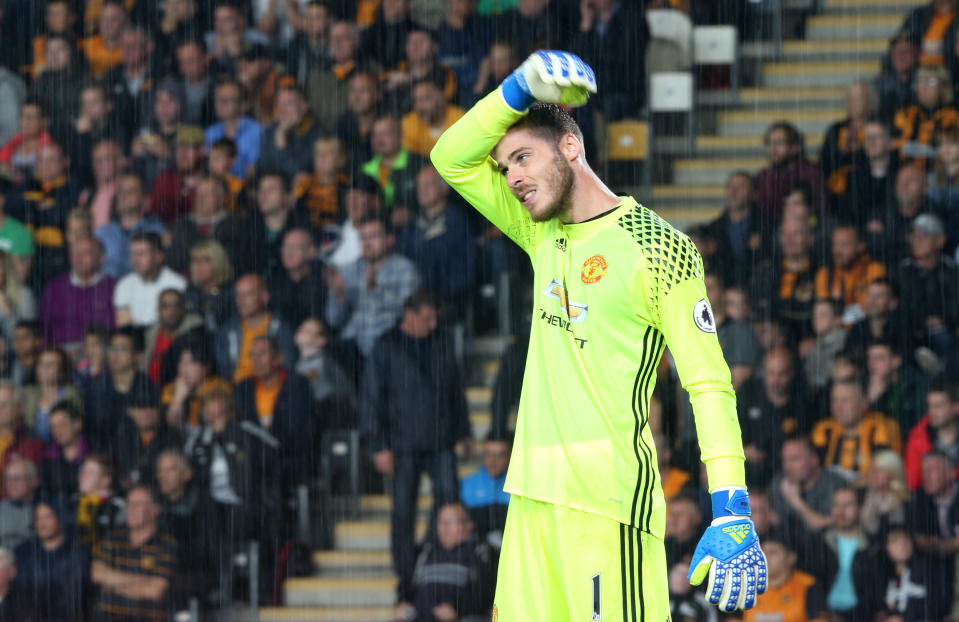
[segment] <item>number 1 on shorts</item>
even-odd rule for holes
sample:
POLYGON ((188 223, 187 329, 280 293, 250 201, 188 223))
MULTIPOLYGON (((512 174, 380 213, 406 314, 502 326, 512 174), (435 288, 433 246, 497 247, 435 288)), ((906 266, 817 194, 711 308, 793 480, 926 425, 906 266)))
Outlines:
POLYGON ((599 573, 591 578, 592 591, 593 597, 593 606, 591 620, 593 622, 601 620, 601 574, 599 573))

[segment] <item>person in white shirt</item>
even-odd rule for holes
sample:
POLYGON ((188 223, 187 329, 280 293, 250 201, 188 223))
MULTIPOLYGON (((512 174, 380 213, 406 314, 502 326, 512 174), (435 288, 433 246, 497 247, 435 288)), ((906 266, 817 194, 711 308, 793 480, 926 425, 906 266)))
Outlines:
POLYGON ((142 232, 130 237, 130 255, 133 271, 118 282, 114 292, 114 304, 117 326, 133 325, 138 326, 149 326, 157 321, 158 298, 164 290, 173 289, 181 292, 185 291, 187 284, 184 278, 164 265, 164 254, 160 236, 151 232, 142 232))

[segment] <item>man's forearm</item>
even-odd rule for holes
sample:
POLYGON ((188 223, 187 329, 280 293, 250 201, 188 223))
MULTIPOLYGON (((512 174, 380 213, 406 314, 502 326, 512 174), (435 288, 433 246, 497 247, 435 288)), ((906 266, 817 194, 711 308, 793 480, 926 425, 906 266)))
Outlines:
POLYGON ((158 601, 162 600, 166 593, 169 584, 166 579, 158 577, 146 577, 142 575, 133 575, 135 578, 121 583, 112 590, 119 595, 135 600, 141 600, 158 601))

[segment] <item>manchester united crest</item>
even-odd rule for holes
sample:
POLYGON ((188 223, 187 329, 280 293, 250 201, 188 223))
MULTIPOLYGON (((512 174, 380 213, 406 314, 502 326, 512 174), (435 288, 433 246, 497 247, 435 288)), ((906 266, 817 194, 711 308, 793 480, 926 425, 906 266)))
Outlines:
POLYGON ((581 274, 581 279, 584 284, 592 284, 597 282, 605 276, 608 263, 606 259, 601 255, 597 254, 586 260, 583 266, 581 274))

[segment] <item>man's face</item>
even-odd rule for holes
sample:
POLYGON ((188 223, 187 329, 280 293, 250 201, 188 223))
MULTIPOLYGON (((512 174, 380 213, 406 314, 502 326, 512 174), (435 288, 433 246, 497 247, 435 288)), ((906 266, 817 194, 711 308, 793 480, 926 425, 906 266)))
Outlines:
POLYGON ((159 423, 159 410, 155 407, 129 407, 128 414, 135 424, 137 429, 141 431, 150 431, 155 429, 159 423))
POLYGON ((142 184, 139 179, 133 176, 124 176, 118 179, 115 202, 117 211, 119 215, 132 215, 142 213, 145 198, 143 192, 142 184))
POLYGON ((763 552, 766 558, 768 573, 769 577, 788 577, 791 573, 795 563, 796 555, 788 551, 781 542, 772 541, 768 542, 763 542, 763 552))
POLYGON ((763 381, 767 392, 776 395, 781 395, 787 393, 790 387, 793 375, 793 367, 791 362, 787 356, 775 354, 768 355, 763 363, 763 381))
POLYGON ((85 460, 80 468, 78 480, 78 489, 81 494, 93 494, 103 492, 109 484, 103 467, 97 462, 93 460, 85 460))
POLYGON ((194 194, 194 213, 201 218, 211 218, 220 213, 223 207, 219 188, 217 182, 212 179, 204 179, 197 183, 194 194))
POLYGON ((920 105, 926 108, 937 108, 940 103, 941 84, 937 78, 932 76, 924 76, 916 79, 916 90, 917 100, 920 105))
POLYGON ((58 70, 67 68, 70 63, 71 57, 71 52, 69 43, 65 39, 59 38, 48 40, 45 49, 46 61, 48 70, 58 70))
POLYGON ((499 477, 505 473, 508 467, 510 456, 510 448, 508 443, 501 441, 488 441, 484 443, 483 454, 483 464, 487 472, 491 477, 495 478, 499 477))
POLYGON ((31 358, 38 351, 42 344, 39 338, 35 335, 31 329, 24 327, 19 327, 14 329, 13 344, 14 351, 20 360, 31 358))
POLYGON ((747 206, 750 199, 751 189, 751 184, 750 180, 742 175, 733 175, 728 179, 725 190, 725 198, 727 207, 733 210, 741 209, 747 206))
POLYGON ((929 496, 935 496, 942 493, 947 490, 954 480, 954 470, 950 468, 940 456, 932 455, 922 459, 922 488, 929 496))
POLYGON ((881 378, 888 378, 899 369, 899 359, 887 345, 873 345, 867 348, 867 367, 870 377, 881 378))
POLYGON ((335 62, 341 63, 349 60, 354 57, 356 50, 356 42, 352 32, 351 26, 345 22, 337 22, 331 27, 329 41, 330 54, 335 62))
POLYGON ((80 239, 70 247, 70 258, 71 268, 74 273, 84 279, 89 278, 99 271, 101 264, 101 254, 96 243, 91 240, 85 239, 80 239))
POLYGON ((796 258, 804 256, 808 250, 810 242, 810 237, 808 225, 804 223, 794 220, 785 221, 780 225, 779 240, 783 255, 790 258, 796 258))
POLYGON ((315 147, 313 161, 314 167, 314 171, 323 176, 332 177, 340 169, 341 155, 338 142, 334 140, 321 142, 315 147))
POLYGON ((99 31, 103 38, 109 41, 115 41, 121 34, 126 25, 127 20, 127 16, 123 8, 116 4, 107 4, 102 7, 100 12, 99 31))
POLYGON ((407 60, 411 63, 425 63, 431 61, 435 53, 433 41, 427 32, 416 30, 409 33, 407 37, 405 49, 407 60))
POLYGON ((310 4, 303 11, 303 29, 305 34, 310 37, 320 37, 326 34, 330 24, 328 8, 321 4, 310 4))
POLYGON ((863 414, 863 402, 861 390, 852 383, 841 383, 833 386, 830 397, 830 409, 833 417, 843 428, 850 428, 854 426, 860 421, 863 414))
POLYGON ((179 116, 179 102, 175 96, 164 89, 157 92, 154 98, 154 111, 158 121, 167 124, 175 123, 179 116))
POLYGON ((241 112, 240 97, 240 92, 238 86, 234 84, 225 84, 216 88, 215 93, 214 107, 217 119, 221 121, 229 121, 238 118, 241 112))
POLYGON ((5 388, 0 388, 0 427, 9 428, 15 426, 19 418, 20 410, 19 404, 17 403, 15 394, 11 389, 5 388))
POLYGON ((190 478, 191 473, 189 469, 178 456, 169 454, 164 454, 157 460, 156 475, 159 490, 164 495, 168 497, 175 496, 186 485, 190 478))
POLYGON ((850 86, 847 92, 847 111, 850 117, 857 119, 862 119, 868 116, 869 106, 869 89, 867 85, 857 83, 850 86))
POLYGON ((769 160, 772 165, 777 165, 785 163, 795 155, 798 151, 798 147, 789 144, 787 132, 781 129, 776 129, 770 133, 766 143, 767 155, 769 160))
POLYGON ((198 361, 189 350, 184 350, 178 363, 177 375, 187 383, 190 387, 196 387, 200 385, 206 377, 206 367, 198 361))
POLYGON ((142 489, 137 488, 131 491, 127 496, 126 509, 126 517, 127 527, 132 530, 144 529, 148 529, 153 527, 159 514, 159 509, 154 503, 149 494, 142 489))
POLYGON ((900 204, 915 205, 921 204, 925 191, 925 178, 923 173, 917 166, 907 166, 899 171, 896 181, 895 189, 896 199, 900 204))
POLYGON ((859 507, 855 492, 849 489, 843 489, 836 492, 833 496, 831 513, 833 520, 833 525, 840 529, 850 529, 857 525, 859 521, 859 507))
POLYGON ((367 74, 361 74, 350 80, 348 90, 348 104, 351 111, 362 114, 374 109, 377 102, 377 88, 371 76, 367 74))
POLYGON ((182 174, 191 174, 197 172, 202 162, 203 154, 203 149, 202 145, 195 145, 183 143, 179 143, 176 147, 175 152, 175 157, 177 170, 182 174))
POLYGON ((239 12, 232 7, 222 5, 215 8, 214 19, 214 29, 219 36, 225 36, 237 34, 240 30, 241 26, 241 22, 239 12))
POLYGON ((811 474, 814 463, 809 449, 802 442, 788 442, 783 444, 781 451, 782 466, 784 475, 788 481, 798 484, 803 483, 811 474))
POLYGON ((92 168, 95 179, 100 183, 106 183, 111 181, 116 178, 120 168, 120 156, 116 144, 109 142, 105 142, 97 145, 94 149, 92 155, 92 168))
POLYGON ((251 317, 261 312, 265 309, 266 305, 265 293, 259 280, 251 278, 242 278, 235 284, 235 294, 236 304, 239 315, 243 318, 251 317))
POLYGON ((131 265, 134 271, 141 276, 146 276, 150 275, 158 269, 162 263, 163 255, 153 247, 153 245, 145 241, 136 241, 130 243, 130 255, 131 265))
POLYGON ((908 71, 915 67, 918 57, 916 47, 908 41, 900 40, 893 45, 890 51, 891 66, 895 72, 900 73, 908 71))
POLYGON ((959 141, 949 140, 944 139, 940 143, 937 150, 937 157, 941 162, 951 164, 959 161, 959 141))
POLYGON ((71 12, 68 3, 59 1, 47 4, 45 15, 45 21, 48 29, 53 32, 63 33, 67 30, 71 21, 71 12))
POLYGON ((927 393, 927 411, 930 418, 930 423, 935 429, 952 423, 956 420, 956 409, 950 400, 948 393, 941 391, 935 391, 927 393))
POLYGON ((842 227, 834 230, 831 242, 831 250, 834 265, 840 268, 845 269, 849 268, 853 262, 859 255, 861 250, 856 229, 852 227, 842 227))
POLYGON ((203 417, 206 424, 216 430, 220 431, 226 426, 230 419, 230 415, 223 401, 219 400, 212 400, 205 403, 203 407, 203 417))
POLYGON ((510 130, 501 140, 493 152, 510 189, 519 202, 524 206, 534 222, 545 222, 566 212, 574 181, 574 174, 570 164, 554 145, 536 135, 529 129, 510 130))
POLYGON ((437 516, 437 536, 442 547, 448 550, 460 545, 468 539, 470 533, 471 523, 462 506, 456 505, 443 507, 437 516))
POLYGON ((158 302, 158 314, 161 325, 168 330, 175 330, 181 323, 186 311, 181 296, 175 293, 167 292, 160 296, 158 302))
POLYGON ((20 459, 13 462, 7 466, 3 473, 4 485, 4 493, 7 498, 20 502, 29 500, 32 496, 36 488, 37 483, 35 476, 31 474, 25 460, 20 459))
POLYGON ((55 443, 62 447, 71 445, 80 433, 81 423, 72 419, 63 411, 55 411, 49 416, 49 421, 51 436, 55 443))
POLYGON ((881 316, 889 312, 892 308, 892 294, 888 285, 883 283, 874 283, 867 286, 865 298, 863 302, 863 310, 866 316, 870 318, 881 316))
POLYGON ((257 202, 259 210, 266 216, 278 213, 286 208, 288 204, 287 195, 282 180, 274 176, 270 176, 262 179, 257 190, 257 202))
POLYGON ((178 66, 181 76, 186 80, 190 82, 200 82, 206 78, 207 74, 208 58, 202 49, 194 43, 188 43, 177 48, 176 53, 178 66))
POLYGON ((871 159, 879 159, 885 157, 889 152, 889 133, 881 123, 867 123, 864 129, 864 151, 867 157, 871 159))
POLYGON ((269 345, 266 340, 257 340, 251 345, 250 354, 250 358, 255 376, 261 380, 269 379, 279 368, 281 364, 281 359, 277 354, 273 353, 269 345))
POLYGON ((347 191, 344 201, 346 208, 346 214, 350 221, 355 225, 375 211, 375 195, 362 189, 356 188, 352 188, 347 191))
POLYGON ((135 367, 137 354, 134 350, 134 346, 130 338, 124 335, 115 335, 110 342, 107 359, 109 368, 114 374, 127 372, 135 367))
POLYGON ((295 270, 310 264, 315 259, 316 253, 316 249, 309 235, 305 231, 299 230, 294 230, 285 236, 281 248, 281 259, 284 266, 288 270, 295 270))
POLYGON ((34 527, 38 538, 41 542, 51 540, 60 536, 61 532, 60 522, 56 514, 50 506, 45 503, 41 503, 35 507, 34 516, 34 527))
POLYGON ((275 107, 277 120, 292 126, 300 123, 304 117, 308 109, 308 105, 297 92, 286 89, 280 91, 276 97, 275 107))
POLYGON ((106 117, 109 107, 101 89, 97 88, 86 88, 81 92, 80 99, 80 114, 89 118, 93 121, 99 121, 106 117))
POLYGON ((444 98, 438 87, 426 81, 415 86, 412 93, 413 103, 413 108, 420 117, 429 123, 435 123, 441 121, 446 108, 446 103, 444 98))
POLYGON ((404 309, 404 316, 407 326, 407 332, 414 338, 428 338, 438 326, 438 313, 436 308, 430 305, 426 304, 415 310, 409 309, 404 309))
POLYGON ((908 241, 913 259, 924 260, 931 258, 936 257, 940 254, 945 242, 944 236, 927 233, 917 230, 913 230, 908 237, 908 241))
POLYGON ((61 176, 66 172, 67 159, 64 156, 59 146, 55 144, 47 144, 39 149, 36 160, 36 174, 39 179, 44 182, 52 182, 61 176))
POLYGON ((417 201, 421 207, 431 207, 445 203, 448 188, 445 183, 436 171, 429 167, 424 167, 418 174, 416 179, 417 183, 417 201))
POLYGON ((135 66, 144 61, 147 55, 148 49, 147 43, 140 32, 127 30, 121 35, 121 51, 123 62, 126 66, 135 66))
POLYGON ((701 521, 701 513, 698 507, 693 503, 687 499, 683 499, 678 502, 674 502, 667 515, 666 528, 666 535, 675 538, 680 542, 684 542, 695 536, 697 530, 701 521))
POLYGON ((369 262, 377 262, 388 254, 392 248, 393 240, 393 236, 386 233, 383 223, 372 221, 364 224, 359 227, 359 232, 361 240, 361 252, 363 259, 369 262))
POLYGON ((394 155, 399 152, 401 144, 399 127, 395 120, 391 119, 380 119, 375 122, 371 131, 371 146, 375 154, 388 157, 394 155))
POLYGON ((489 56, 488 54, 490 71, 495 80, 502 81, 515 69, 517 64, 514 56, 512 47, 507 44, 494 44, 490 47, 489 56))
POLYGON ((395 23, 405 18, 409 13, 409 0, 383 0, 382 5, 384 20, 389 23, 395 23))

